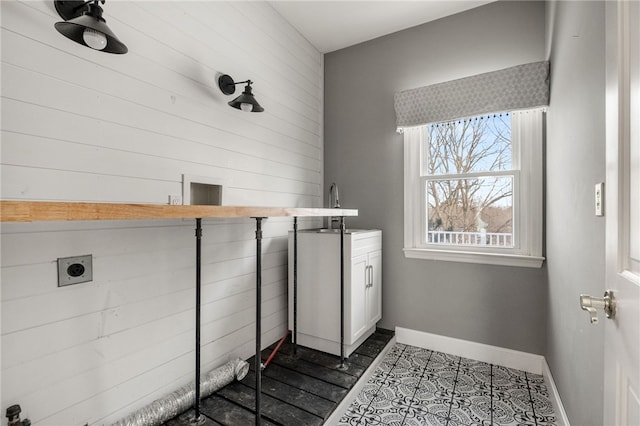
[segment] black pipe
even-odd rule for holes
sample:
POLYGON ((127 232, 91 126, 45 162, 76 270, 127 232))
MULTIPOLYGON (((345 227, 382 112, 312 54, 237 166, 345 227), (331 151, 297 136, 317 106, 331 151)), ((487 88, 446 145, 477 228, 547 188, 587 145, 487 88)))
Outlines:
POLYGON ((345 284, 344 275, 344 245, 345 227, 344 216, 341 216, 340 219, 340 368, 344 368, 344 362, 345 358, 344 351, 344 288, 345 284))
POLYGON ((262 273, 261 268, 261 247, 262 233, 261 224, 263 218, 256 217, 256 302, 256 342, 255 365, 255 425, 260 426, 261 424, 261 372, 262 368, 261 357, 261 277, 262 273))
POLYGON ((196 319, 195 332, 196 330, 195 345, 195 420, 196 422, 200 421, 200 354, 201 326, 201 243, 202 235, 201 218, 196 218, 196 229, 195 233, 196 239, 196 319))
POLYGON ((297 354, 297 259, 297 234, 298 228, 297 217, 294 217, 293 230, 293 334, 292 338, 293 342, 293 351, 294 355, 297 354))

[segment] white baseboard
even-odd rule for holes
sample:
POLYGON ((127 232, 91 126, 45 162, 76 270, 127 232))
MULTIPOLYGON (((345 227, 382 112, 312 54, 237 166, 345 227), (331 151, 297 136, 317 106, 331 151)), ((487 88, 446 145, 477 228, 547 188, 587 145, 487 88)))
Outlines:
POLYGON ((569 420, 560 398, 559 394, 549 367, 545 359, 543 363, 543 376, 545 381, 549 388, 549 396, 553 405, 554 411, 556 413, 557 421, 557 426, 570 426, 569 420))
POLYGON ((397 342, 414 346, 421 347, 494 364, 542 375, 544 358, 543 356, 474 342, 448 337, 399 327, 395 329, 397 342))
POLYGON ((399 343, 434 350, 480 361, 542 375, 549 388, 549 395, 557 417, 559 426, 570 426, 569 421, 563 406, 557 389, 546 360, 543 356, 459 339, 408 329, 396 327, 396 341, 399 343))

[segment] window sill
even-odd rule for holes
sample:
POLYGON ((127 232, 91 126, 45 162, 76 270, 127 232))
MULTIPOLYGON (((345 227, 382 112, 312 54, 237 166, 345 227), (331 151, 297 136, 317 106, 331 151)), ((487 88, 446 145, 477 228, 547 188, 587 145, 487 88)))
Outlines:
POLYGON ((496 265, 535 268, 541 268, 545 258, 534 256, 507 254, 462 251, 442 250, 410 248, 404 248, 403 250, 406 258, 457 262, 496 265))

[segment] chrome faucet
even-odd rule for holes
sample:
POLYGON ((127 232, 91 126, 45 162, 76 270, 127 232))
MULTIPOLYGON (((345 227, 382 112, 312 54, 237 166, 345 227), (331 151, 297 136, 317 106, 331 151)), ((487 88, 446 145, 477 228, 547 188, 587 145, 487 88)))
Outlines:
POLYGON ((335 182, 330 185, 329 194, 329 207, 332 208, 340 208, 339 197, 339 193, 337 184, 335 182), (333 196, 335 192, 335 202, 333 196))
MULTIPOLYGON (((334 182, 330 184, 329 195, 329 199, 328 208, 340 208, 339 197, 339 192, 337 184, 334 182)), ((327 227, 329 229, 333 229, 333 223, 339 221, 339 217, 332 217, 334 216, 328 218, 328 222, 327 227)))

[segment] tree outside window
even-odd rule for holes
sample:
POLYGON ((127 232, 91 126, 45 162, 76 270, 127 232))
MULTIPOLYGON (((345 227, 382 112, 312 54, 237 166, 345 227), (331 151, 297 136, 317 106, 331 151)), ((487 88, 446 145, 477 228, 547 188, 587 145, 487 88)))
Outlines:
POLYGON ((432 244, 469 245, 484 245, 506 247, 513 247, 513 207, 514 193, 513 154, 511 134, 511 114, 503 113, 425 126, 427 134, 423 155, 422 174, 425 178, 426 204, 426 242, 432 244))

